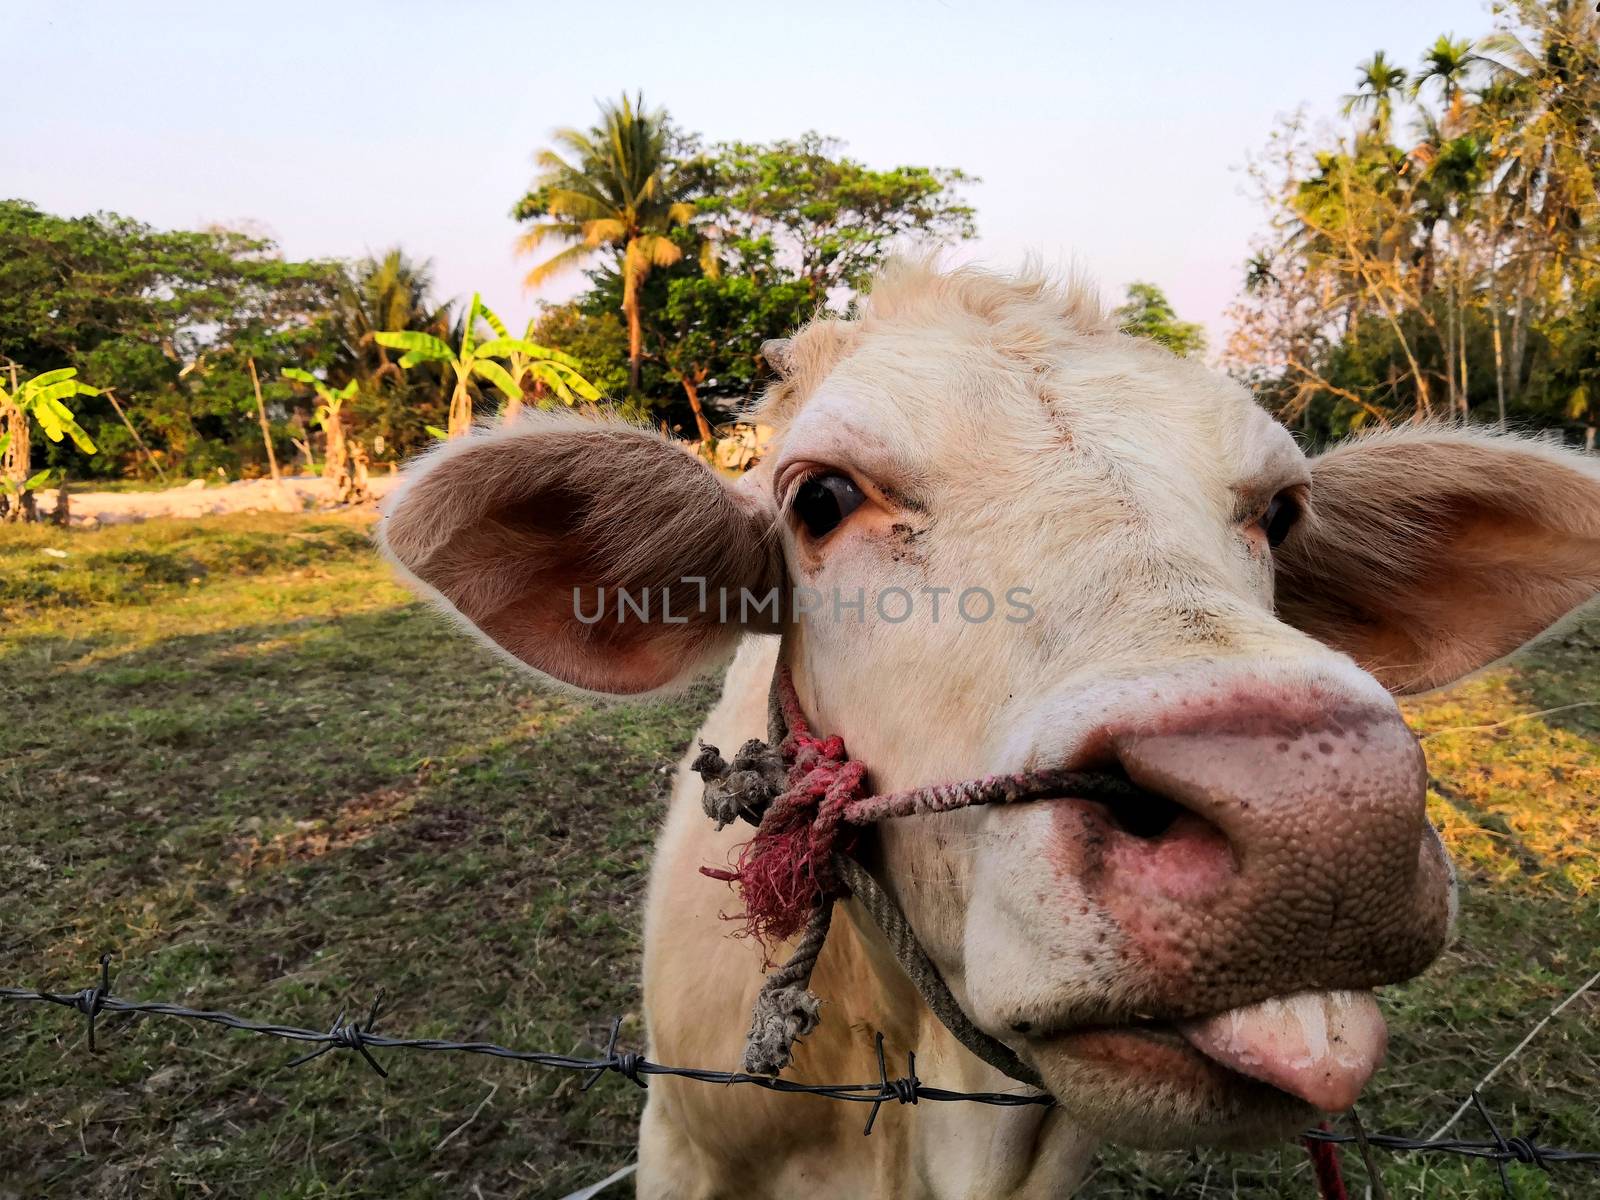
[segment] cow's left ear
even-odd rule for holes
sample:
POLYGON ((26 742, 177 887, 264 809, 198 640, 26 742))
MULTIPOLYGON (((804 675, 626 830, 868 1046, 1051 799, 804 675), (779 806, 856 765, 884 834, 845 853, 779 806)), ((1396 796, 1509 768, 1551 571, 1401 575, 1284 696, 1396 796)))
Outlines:
POLYGON ((1397 695, 1444 686, 1512 652, 1600 593, 1600 467, 1591 458, 1526 440, 1425 428, 1383 433, 1338 446, 1313 461, 1309 511, 1276 552, 1277 606, 1283 619, 1353 658, 1397 695))
POLYGON ((386 502, 380 540, 388 555, 417 589, 505 654, 541 674, 570 686, 608 695, 638 695, 685 679, 729 653, 745 628, 768 631, 777 618, 783 559, 768 495, 754 476, 731 486, 685 449, 651 432, 617 422, 552 413, 529 413, 512 427, 447 443, 407 468, 405 482, 386 502))

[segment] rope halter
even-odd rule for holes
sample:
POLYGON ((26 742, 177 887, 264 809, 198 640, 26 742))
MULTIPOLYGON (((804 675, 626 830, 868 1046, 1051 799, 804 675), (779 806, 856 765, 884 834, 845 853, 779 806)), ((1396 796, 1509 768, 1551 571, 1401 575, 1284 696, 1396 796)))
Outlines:
POLYGON ((799 937, 790 958, 768 974, 756 1000, 743 1066, 751 1074, 778 1075, 792 1060, 794 1042, 814 1030, 820 1018, 820 1001, 809 989, 810 977, 827 935, 835 900, 853 896, 873 920, 930 1009, 966 1048, 1013 1079, 1043 1090, 1039 1078, 1010 1048, 973 1025, 920 945, 902 909, 851 854, 857 829, 887 819, 949 811, 977 805, 1016 803, 1066 795, 1107 801, 1136 799, 1144 794, 1126 779, 1110 773, 1054 770, 992 776, 880 795, 868 794, 865 765, 849 759, 840 736, 816 737, 800 706, 789 670, 779 664, 769 697, 769 740, 748 740, 729 763, 715 746, 704 745, 691 767, 704 779, 704 809, 719 830, 739 818, 757 827, 755 835, 740 848, 736 870, 701 867, 703 874, 735 884, 746 909, 737 919, 768 948, 799 937))

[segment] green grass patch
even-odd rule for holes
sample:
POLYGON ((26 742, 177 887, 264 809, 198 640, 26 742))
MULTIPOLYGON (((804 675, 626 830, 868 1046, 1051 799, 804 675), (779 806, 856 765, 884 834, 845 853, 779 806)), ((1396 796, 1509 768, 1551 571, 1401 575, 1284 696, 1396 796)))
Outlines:
MULTIPOLYGON (((100 950, 118 950, 116 990, 317 1028, 387 988, 385 1029, 593 1054, 617 1013, 637 1045, 639 916, 645 867, 673 763, 698 725, 710 688, 664 703, 611 709, 539 692, 412 600, 376 561, 361 517, 252 515, 71 531, 0 530, 0 980, 72 990, 89 983, 100 950)), ((0 1197, 558 1197, 631 1158, 640 1093, 614 1078, 583 1094, 579 1077, 490 1060, 389 1054, 387 1082, 343 1054, 285 1073, 293 1047, 157 1019, 102 1018, 100 1056, 84 1054, 80 1021, 69 1013, 0 1005, 0 1197)), ((1600 967, 1600 708, 1529 714, 1597 698, 1600 620, 1590 620, 1496 673, 1410 707, 1440 782, 1433 804, 1464 874, 1462 941, 1426 979, 1387 994, 1394 1050, 1363 1110, 1368 1128, 1424 1133, 1579 980, 1600 967)), ((1600 1146, 1600 1002, 1577 1003, 1499 1076, 1485 1098, 1506 1123, 1555 1143, 1600 1146)), ((1304 1156, 1293 1147, 1261 1154, 1109 1154, 1081 1194, 1096 1197, 1311 1196, 1304 1156)), ((1441 1159, 1383 1159, 1390 1196, 1483 1197, 1497 1188, 1491 1168, 1441 1159)), ((1567 1167, 1547 1182, 1521 1171, 1523 1197, 1594 1195, 1596 1175, 1567 1167)))

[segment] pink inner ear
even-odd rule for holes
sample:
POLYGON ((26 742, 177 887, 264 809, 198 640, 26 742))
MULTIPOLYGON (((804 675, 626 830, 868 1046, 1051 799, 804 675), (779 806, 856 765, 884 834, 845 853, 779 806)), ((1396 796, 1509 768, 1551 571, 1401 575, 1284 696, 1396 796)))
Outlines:
MULTIPOLYGON (((626 620, 618 622, 617 588, 575 535, 558 531, 563 518, 572 512, 570 496, 548 495, 506 506, 459 533, 415 572, 438 591, 466 618, 499 647, 533 668, 579 688, 619 695, 639 694, 665 686, 699 658, 722 630, 704 619, 679 625, 640 621, 630 612, 626 620), (576 603, 588 618, 595 614, 604 593, 603 617, 591 624, 577 619, 576 603)), ((674 588, 675 615, 697 616, 682 587, 674 588)), ((660 589, 649 588, 652 616, 659 613, 660 589)), ((636 602, 643 589, 630 587, 636 602)))
POLYGON ((1584 461, 1513 440, 1424 430, 1397 431, 1336 448, 1314 464, 1313 519, 1289 538, 1279 553, 1278 606, 1282 618, 1356 659, 1393 693, 1412 693, 1442 686, 1513 652, 1600 592, 1600 477, 1584 461))
MULTIPOLYGON (((483 633, 513 656, 544 673, 583 689, 617 695, 635 695, 666 686, 683 673, 684 665, 698 660, 718 632, 698 624, 671 627, 637 622, 619 625, 609 618, 590 626, 574 620, 571 588, 560 594, 535 589, 476 623, 483 633)), ((595 604, 593 589, 584 588, 583 605, 591 614, 595 604)), ((614 601, 608 605, 608 618, 616 613, 614 601)))
POLYGON ((440 455, 404 493, 386 522, 385 540, 389 553, 497 646, 538 671, 584 689, 621 695, 652 691, 693 672, 708 655, 737 636, 738 626, 721 624, 718 591, 772 587, 781 577, 781 561, 762 521, 700 462, 653 435, 635 429, 566 419, 533 422, 529 428, 440 455), (617 589, 625 589, 636 605, 648 594, 649 619, 635 609, 619 617, 617 589), (673 624, 661 620, 662 589, 671 589, 673 624), (600 619, 594 620, 600 589, 606 598, 600 619), (684 577, 704 579, 703 585, 681 583, 684 577), (578 589, 584 620, 574 606, 578 589), (710 602, 701 608, 702 587, 710 602))
POLYGON ((1572 537, 1517 513, 1480 512, 1459 523, 1421 587, 1387 598, 1376 606, 1377 623, 1351 629, 1352 653, 1393 691, 1425 690, 1462 677, 1526 644, 1600 590, 1600 540, 1572 537))

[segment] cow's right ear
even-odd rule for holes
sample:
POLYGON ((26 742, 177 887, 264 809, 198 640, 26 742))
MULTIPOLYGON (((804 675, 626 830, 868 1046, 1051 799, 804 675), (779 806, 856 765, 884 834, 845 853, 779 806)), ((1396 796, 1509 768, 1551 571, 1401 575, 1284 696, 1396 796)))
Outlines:
POLYGON ((740 615, 755 613, 770 629, 777 605, 768 602, 783 582, 782 553, 771 509, 759 486, 731 487, 694 455, 646 429, 561 414, 530 414, 514 427, 445 444, 408 468, 402 488, 386 503, 380 538, 386 554, 418 589, 516 660, 565 684, 602 694, 629 695, 652 691, 692 675, 729 651, 743 628, 740 615))
POLYGON ((1313 460, 1309 512, 1276 551, 1278 611, 1284 620, 1350 656, 1393 692, 1404 695, 1441 687, 1504 657, 1600 594, 1600 466, 1592 458, 1522 439, 1460 429, 1409 426, 1361 438, 1335 447, 1313 460))

